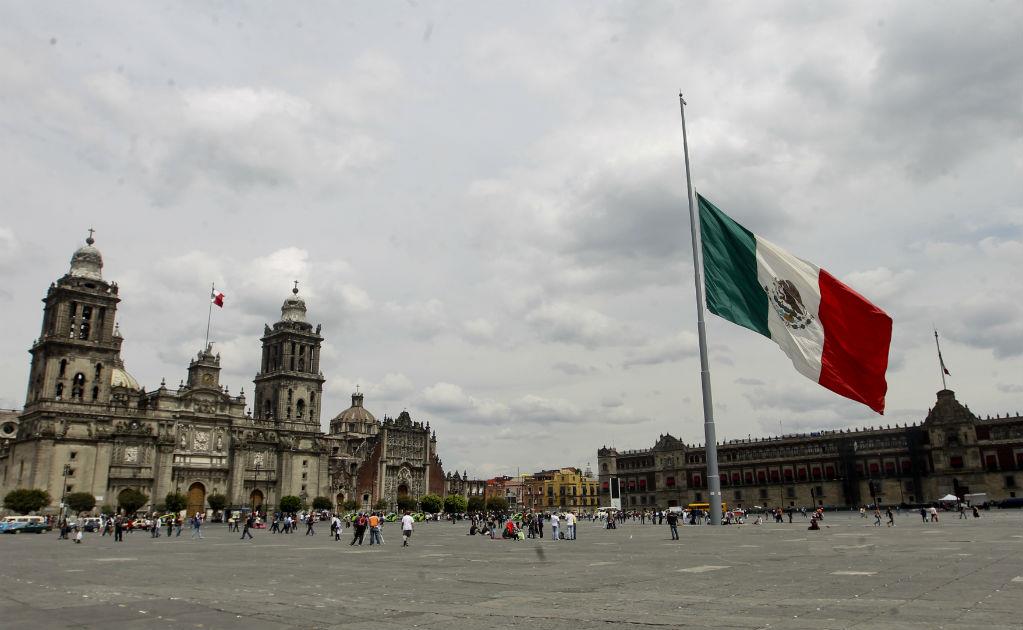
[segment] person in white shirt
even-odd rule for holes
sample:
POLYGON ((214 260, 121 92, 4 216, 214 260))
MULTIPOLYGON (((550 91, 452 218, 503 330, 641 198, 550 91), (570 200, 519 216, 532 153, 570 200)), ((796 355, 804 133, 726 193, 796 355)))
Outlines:
POLYGON ((413 526, 414 520, 408 511, 405 511, 404 515, 401 520, 402 533, 403 539, 403 547, 407 547, 413 532, 413 526))
POLYGON ((553 512, 551 515, 551 520, 552 536, 550 540, 557 541, 559 537, 559 526, 560 522, 559 517, 557 512, 553 512))
POLYGON ((570 540, 576 540, 576 517, 572 511, 569 511, 566 515, 565 519, 566 523, 567 533, 566 538, 570 540))

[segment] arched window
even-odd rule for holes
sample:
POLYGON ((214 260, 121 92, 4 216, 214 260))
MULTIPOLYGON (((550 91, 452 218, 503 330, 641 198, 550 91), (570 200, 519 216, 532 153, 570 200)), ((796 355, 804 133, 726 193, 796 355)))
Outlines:
POLYGON ((297 419, 302 419, 304 415, 305 407, 305 402, 301 399, 299 399, 296 404, 296 415, 297 419))
POLYGON ((59 372, 58 376, 62 378, 63 377, 65 376, 66 368, 68 363, 67 359, 62 359, 60 363, 59 372))
POLYGON ((63 387, 64 389, 63 383, 56 383, 55 396, 56 400, 62 400, 63 394, 63 387))
POLYGON ((309 417, 312 418, 315 414, 315 402, 316 396, 315 392, 310 392, 309 405, 309 417))
POLYGON ((305 345, 299 345, 299 352, 298 367, 299 371, 305 371, 305 349, 306 349, 305 345))
POLYGON ((80 400, 84 397, 85 378, 83 373, 79 372, 74 377, 72 381, 72 393, 71 398, 74 400, 80 400))
POLYGON ((273 415, 272 408, 272 402, 268 399, 264 401, 264 415, 263 413, 265 419, 271 419, 273 415))
POLYGON ((99 391, 99 387, 98 386, 94 386, 92 390, 92 401, 96 401, 98 398, 99 391))
POLYGON ((92 306, 85 305, 82 309, 82 314, 80 319, 79 334, 79 339, 84 340, 88 340, 89 338, 91 322, 92 310, 92 306))
POLYGON ((76 324, 75 320, 77 312, 77 303, 72 302, 70 305, 69 318, 69 338, 75 338, 76 334, 76 324))
POLYGON ((95 367, 95 380, 99 380, 101 376, 103 368, 102 364, 101 363, 97 363, 95 367))

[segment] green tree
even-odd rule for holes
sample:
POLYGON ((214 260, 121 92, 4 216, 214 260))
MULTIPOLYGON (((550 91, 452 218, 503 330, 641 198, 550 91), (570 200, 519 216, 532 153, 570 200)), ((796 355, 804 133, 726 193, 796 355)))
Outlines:
POLYGON ((448 513, 465 513, 467 510, 467 501, 464 496, 457 494, 451 494, 444 498, 444 510, 448 513))
POLYGON ((22 515, 37 511, 50 503, 51 499, 49 493, 44 490, 38 489, 17 489, 9 492, 4 499, 4 507, 22 515))
MULTIPOLYGON (((187 497, 181 493, 175 492, 169 492, 165 498, 165 507, 167 511, 177 513, 183 510, 187 507, 187 497)), ((212 499, 215 495, 211 495, 210 499, 212 499)))
POLYGON ((504 497, 497 496, 486 499, 486 506, 487 510, 498 512, 506 512, 508 509, 508 502, 504 497))
POLYGON ((330 498, 323 496, 318 496, 313 499, 312 506, 314 510, 333 510, 333 503, 330 498))
POLYGON ((120 509, 124 510, 126 514, 133 514, 149 501, 149 497, 140 491, 133 489, 129 489, 121 492, 118 496, 118 504, 120 509))
POLYGON ((65 499, 65 503, 72 513, 89 512, 94 508, 96 503, 95 496, 87 492, 77 492, 66 495, 65 499))
POLYGON ((409 511, 414 511, 416 508, 416 500, 409 495, 398 495, 396 502, 398 512, 409 511))
POLYGON ((433 494, 427 494, 420 498, 420 505, 423 511, 429 513, 437 513, 441 512, 444 506, 444 501, 440 496, 433 494))
POLYGON ((114 510, 113 506, 109 505, 110 504, 106 504, 101 507, 101 513, 107 516, 111 516, 115 514, 115 510, 114 510))
MULTIPOLYGON (((227 497, 222 494, 212 494, 207 497, 207 502, 210 508, 216 512, 222 511, 227 504, 227 497)), ((187 498, 186 500, 186 506, 187 504, 187 498)))
POLYGON ((484 500, 482 496, 475 495, 468 499, 467 508, 468 512, 482 512, 485 508, 485 504, 484 500))
POLYGON ((385 510, 389 508, 389 502, 385 499, 382 498, 375 503, 373 507, 374 510, 379 511, 385 510))
POLYGON ((358 502, 353 499, 344 500, 343 507, 345 511, 352 511, 358 508, 358 502))
POLYGON ((303 503, 300 497, 292 495, 281 497, 280 504, 280 508, 282 512, 289 513, 295 513, 300 511, 303 507, 303 503))

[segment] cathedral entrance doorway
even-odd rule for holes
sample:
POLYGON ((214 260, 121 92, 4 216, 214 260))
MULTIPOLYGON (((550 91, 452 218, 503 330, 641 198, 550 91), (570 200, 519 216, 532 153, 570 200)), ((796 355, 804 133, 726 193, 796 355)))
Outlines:
POLYGON ((187 497, 187 514, 193 517, 197 512, 204 514, 205 510, 206 489, 202 483, 196 482, 189 487, 187 497))
POLYGON ((344 493, 338 493, 336 496, 336 504, 335 502, 336 510, 339 512, 344 509, 345 495, 344 493))
POLYGON ((397 489, 397 493, 398 497, 408 496, 409 492, 409 487, 405 484, 400 484, 397 489))
POLYGON ((253 512, 262 511, 262 507, 264 502, 264 496, 262 492, 258 489, 254 489, 250 495, 250 505, 253 512))

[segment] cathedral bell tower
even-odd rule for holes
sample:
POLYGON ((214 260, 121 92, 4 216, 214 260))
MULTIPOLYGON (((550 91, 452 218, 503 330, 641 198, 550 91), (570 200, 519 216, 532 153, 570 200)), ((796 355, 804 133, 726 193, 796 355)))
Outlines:
POLYGON ((318 324, 314 331, 312 325, 306 322, 306 304, 299 296, 296 281, 292 296, 283 301, 281 319, 271 327, 266 325, 262 342, 262 358, 261 369, 254 379, 255 388, 254 417, 259 420, 307 425, 308 429, 319 430, 321 397, 324 378, 319 369, 320 348, 323 339, 318 324))
POLYGON ((50 286, 44 299, 44 310, 41 334, 29 351, 32 356, 26 403, 27 407, 43 401, 63 401, 107 405, 110 400, 111 375, 120 361, 121 336, 115 329, 115 312, 119 301, 117 284, 102 279, 103 260, 90 231, 86 244, 73 254, 69 272, 50 286))

